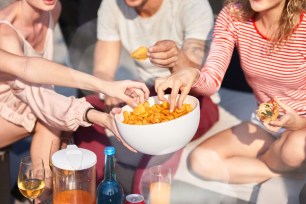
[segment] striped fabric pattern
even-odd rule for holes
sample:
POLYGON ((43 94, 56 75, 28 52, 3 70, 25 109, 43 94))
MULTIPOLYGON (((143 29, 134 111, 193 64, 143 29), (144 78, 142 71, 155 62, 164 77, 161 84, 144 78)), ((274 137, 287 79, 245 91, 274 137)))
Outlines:
POLYGON ((302 12, 300 22, 290 39, 283 45, 275 49, 271 52, 270 42, 263 34, 258 31, 256 25, 252 19, 246 22, 236 21, 229 13, 229 7, 225 7, 220 13, 216 22, 213 39, 209 56, 201 72, 199 80, 194 84, 193 88, 205 95, 210 95, 218 91, 230 61, 233 49, 236 45, 240 56, 241 66, 244 72, 245 76, 255 95, 259 103, 267 101, 274 97, 278 97, 283 102, 295 109, 300 114, 306 114, 306 14, 302 12))

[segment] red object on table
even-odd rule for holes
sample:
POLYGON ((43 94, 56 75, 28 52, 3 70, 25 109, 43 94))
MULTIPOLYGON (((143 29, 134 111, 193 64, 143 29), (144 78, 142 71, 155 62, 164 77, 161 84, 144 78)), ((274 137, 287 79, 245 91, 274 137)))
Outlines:
POLYGON ((138 194, 130 194, 126 196, 125 204, 145 204, 144 199, 144 197, 142 195, 138 194))

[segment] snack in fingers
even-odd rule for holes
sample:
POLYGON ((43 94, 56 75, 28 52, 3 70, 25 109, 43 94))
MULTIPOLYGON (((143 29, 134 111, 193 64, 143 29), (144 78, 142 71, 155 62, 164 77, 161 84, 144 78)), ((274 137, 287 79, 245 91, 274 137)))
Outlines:
POLYGON ((270 100, 270 101, 259 104, 259 106, 257 110, 256 111, 257 117, 263 122, 269 123, 277 119, 279 115, 279 106, 275 100, 270 100))
POLYGON ((147 48, 143 46, 140 47, 136 50, 133 52, 132 52, 130 56, 135 59, 139 60, 143 60, 147 59, 147 48))

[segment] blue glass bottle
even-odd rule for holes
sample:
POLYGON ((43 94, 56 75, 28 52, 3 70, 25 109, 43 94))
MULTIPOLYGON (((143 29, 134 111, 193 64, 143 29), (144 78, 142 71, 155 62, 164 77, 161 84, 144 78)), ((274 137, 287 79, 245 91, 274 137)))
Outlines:
POLYGON ((98 185, 97 190, 97 197, 96 204, 122 204, 124 200, 124 192, 122 187, 120 183, 116 180, 115 163, 115 148, 111 146, 107 146, 104 151, 105 155, 104 178, 102 182, 98 185))

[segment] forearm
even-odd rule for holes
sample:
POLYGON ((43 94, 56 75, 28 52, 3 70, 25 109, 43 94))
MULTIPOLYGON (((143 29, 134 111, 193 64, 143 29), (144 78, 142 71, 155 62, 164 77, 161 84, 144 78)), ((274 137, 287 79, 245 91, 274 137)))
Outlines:
POLYGON ((195 39, 186 39, 184 43, 182 48, 180 51, 176 64, 171 71, 175 72, 183 68, 189 67, 193 67, 198 69, 200 70, 205 60, 207 51, 208 41, 204 41, 195 39))
POLYGON ((104 85, 103 81, 93 76, 73 69, 57 63, 40 58, 28 58, 26 64, 25 68, 23 73, 20 73, 19 77, 23 79, 32 83, 45 84, 50 84, 60 86, 70 87, 98 92, 103 92, 104 85))
POLYGON ((93 75, 97 77, 106 81, 113 81, 115 78, 115 74, 117 70, 119 64, 121 48, 120 42, 111 42, 98 40, 96 44, 94 55, 94 66, 93 75))
POLYGON ((110 119, 109 114, 102 112, 99 111, 94 109, 90 109, 85 113, 84 118, 86 121, 90 123, 99 125, 103 127, 106 127, 109 122, 110 119))
POLYGON ((31 111, 37 118, 50 126, 63 130, 74 131, 80 126, 88 126, 91 124, 86 122, 83 118, 84 114, 87 109, 93 106, 83 98, 77 99, 73 96, 67 97, 57 93, 48 86, 36 86, 16 80, 13 86, 14 87, 13 94, 23 102, 27 104, 27 106, 31 108, 31 111))
POLYGON ((192 61, 188 58, 184 52, 181 52, 175 66, 171 69, 170 68, 171 73, 174 73, 184 68, 188 67, 192 67, 198 69, 200 69, 200 64, 192 61))

